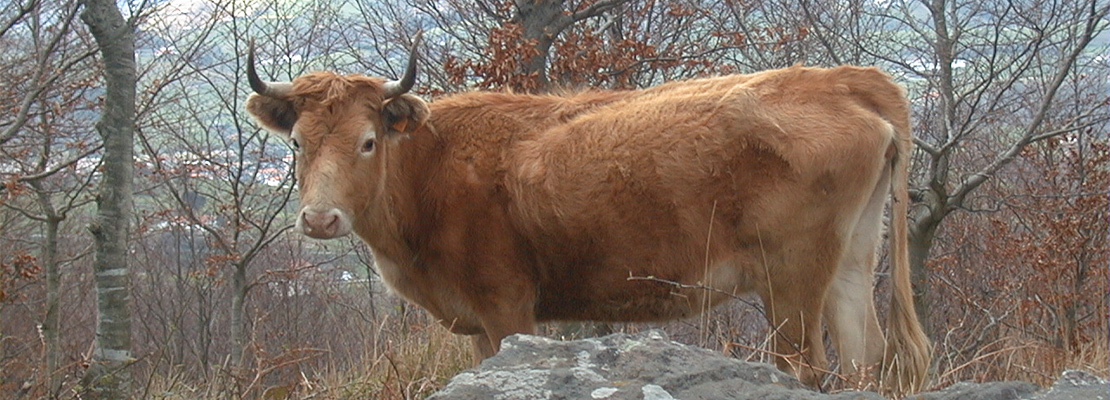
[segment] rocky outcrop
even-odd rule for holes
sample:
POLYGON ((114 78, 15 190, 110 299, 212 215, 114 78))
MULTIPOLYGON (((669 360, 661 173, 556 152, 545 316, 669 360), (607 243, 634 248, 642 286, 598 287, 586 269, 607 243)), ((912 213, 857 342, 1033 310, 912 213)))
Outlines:
POLYGON ((1064 372, 1061 377, 1055 384, 1046 391, 1037 395, 1032 399, 1041 400, 1110 400, 1110 384, 1107 380, 1083 371, 1070 370, 1064 372))
MULTIPOLYGON (((503 340, 501 352, 486 360, 477 368, 460 373, 429 399, 446 400, 599 399, 617 400, 778 399, 824 400, 885 399, 881 395, 871 392, 844 392, 829 394, 813 391, 771 365, 745 362, 707 350, 670 341, 661 331, 650 331, 639 334, 616 334, 603 337, 572 341, 562 341, 527 335, 515 335, 503 340)), ((979 384, 957 384, 940 391, 918 394, 909 398, 918 400, 945 400, 964 399, 997 400, 1100 399, 1109 400, 1106 381, 1080 371, 1068 371, 1054 386, 1046 390, 1025 382, 998 382, 979 384)))
POLYGON ((1057 382, 1047 390, 1043 390, 1036 385, 1026 382, 1018 382, 958 383, 942 390, 911 396, 907 399, 920 400, 1110 400, 1110 389, 1106 380, 1082 371, 1065 371, 1057 382))

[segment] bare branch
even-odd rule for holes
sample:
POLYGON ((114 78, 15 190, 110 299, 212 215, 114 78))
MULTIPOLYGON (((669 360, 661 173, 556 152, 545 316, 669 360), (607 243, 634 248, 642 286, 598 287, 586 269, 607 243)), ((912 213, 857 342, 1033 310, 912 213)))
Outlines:
POLYGON ((18 181, 23 182, 32 182, 41 180, 51 176, 62 170, 71 166, 82 160, 88 156, 97 152, 104 148, 102 143, 88 149, 72 158, 56 164, 52 167, 43 170, 34 174, 19 177, 18 181))
MULTIPOLYGON (((72 67, 81 61, 95 53, 92 49, 70 61, 59 66, 48 65, 50 58, 61 42, 69 33, 73 21, 77 14, 78 4, 73 2, 61 19, 60 25, 42 50, 38 51, 36 59, 36 70, 31 80, 34 84, 33 88, 25 93, 17 109, 15 118, 6 125, 0 133, 0 145, 7 143, 15 137, 31 117, 32 106, 47 90, 51 89, 58 79, 68 74, 72 67)), ((37 4, 33 0, 31 4, 37 4)))
POLYGON ((630 0, 601 0, 589 5, 585 8, 571 14, 570 23, 576 22, 601 15, 628 2, 630 0))
POLYGON ((1097 30, 1102 28, 1101 23, 1110 10, 1110 4, 1104 5, 1102 9, 1095 9, 1093 2, 1091 13, 1087 18, 1083 33, 1078 38, 1072 49, 1063 59, 1053 78, 1049 84, 1033 118, 1027 125, 1021 137, 1008 148, 1002 152, 989 164, 970 176, 954 190, 951 198, 953 204, 960 204, 969 192, 980 186, 1000 169, 1011 162, 1020 152, 1026 146, 1039 136, 1038 132, 1041 128, 1055 99, 1055 95, 1071 71, 1073 66, 1093 39, 1097 30))
POLYGON ((37 6, 39 0, 28 0, 25 4, 21 1, 13 3, 10 3, 8 7, 17 7, 16 14, 10 19, 1 23, 0 24, 0 37, 2 37, 25 17, 37 6))
POLYGON ((938 148, 916 136, 913 139, 914 143, 917 147, 919 149, 925 152, 934 158, 941 156, 941 149, 938 148))

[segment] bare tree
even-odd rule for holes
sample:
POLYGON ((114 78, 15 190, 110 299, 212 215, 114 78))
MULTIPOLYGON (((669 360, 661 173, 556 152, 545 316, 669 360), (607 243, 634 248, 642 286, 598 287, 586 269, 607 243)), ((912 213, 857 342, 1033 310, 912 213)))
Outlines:
POLYGON ((133 166, 133 137, 135 118, 136 75, 133 27, 122 15, 115 2, 100 0, 88 0, 81 3, 85 8, 80 16, 96 40, 102 58, 106 88, 103 113, 96 127, 104 142, 103 174, 97 197, 98 218, 90 228, 96 243, 96 261, 94 267, 97 285, 97 318, 96 343, 93 361, 84 379, 92 397, 116 399, 131 397, 132 378, 127 367, 133 360, 131 354, 130 277, 128 266, 128 231, 132 208, 133 166))
POLYGON ((99 150, 99 141, 89 137, 82 120, 74 115, 90 107, 91 76, 96 69, 89 65, 94 51, 84 46, 74 26, 78 9, 77 3, 34 2, 9 4, 0 38, 12 49, 20 50, 17 56, 7 58, 3 73, 12 90, 0 93, 0 104, 13 111, 10 119, 4 121, 0 141, 5 146, 0 150, 6 169, 0 175, 10 188, 25 188, 33 202, 7 201, 2 204, 44 228, 39 241, 38 259, 44 271, 46 285, 45 312, 42 318, 43 351, 45 383, 49 395, 57 396, 61 386, 59 367, 61 318, 60 309, 61 263, 65 261, 59 250, 61 225, 71 213, 87 203, 85 193, 91 173, 84 178, 77 175, 75 164, 99 150))
MULTIPOLYGON (((220 306, 228 314, 227 335, 219 335, 228 343, 230 366, 247 369, 253 363, 251 350, 262 345, 254 342, 254 324, 249 306, 251 293, 271 278, 260 270, 283 271, 305 267, 293 259, 261 265, 269 249, 292 226, 287 205, 293 193, 292 171, 286 168, 287 145, 243 120, 241 101, 246 98, 245 65, 239 54, 245 54, 247 38, 258 35, 262 56, 270 67, 292 68, 281 71, 269 70, 265 73, 299 75, 311 66, 331 63, 340 44, 329 41, 339 35, 328 35, 336 10, 330 6, 276 2, 257 3, 261 7, 245 10, 235 8, 233 2, 216 1, 204 4, 211 14, 197 23, 205 28, 176 33, 173 29, 158 33, 162 48, 179 56, 151 63, 182 71, 171 79, 157 78, 145 80, 157 85, 158 95, 150 103, 173 105, 151 108, 143 115, 138 136, 153 175, 149 184, 160 191, 150 196, 159 209, 147 210, 176 226, 184 226, 204 246, 193 246, 194 255, 185 268, 215 271, 226 278, 229 301, 220 306), (224 54, 221 58, 202 57, 211 54, 224 54), (268 18, 246 18, 259 13, 268 18), (231 23, 217 23, 228 18, 231 23)), ((206 370, 208 353, 201 355, 206 370)))
MULTIPOLYGON (((550 89, 549 68, 554 46, 566 29, 584 21, 608 15, 630 0, 562 1, 522 0, 518 1, 484 0, 477 3, 451 1, 440 3, 411 2, 409 6, 423 11, 432 17, 430 23, 440 28, 443 34, 462 44, 461 51, 455 52, 446 62, 467 64, 454 66, 473 70, 487 78, 485 85, 504 84, 518 90, 536 91, 550 89)), ((372 13, 368 7, 364 7, 363 15, 372 13)))
POLYGON ((867 50, 871 55, 897 65, 912 77, 919 77, 926 85, 923 101, 929 106, 919 109, 917 146, 920 151, 918 184, 913 193, 915 201, 910 229, 910 251, 917 292, 915 298, 920 315, 927 317, 930 309, 927 260, 938 230, 945 218, 955 211, 969 208, 969 195, 1011 162, 1030 144, 1105 121, 1108 113, 1096 104, 1053 117, 1049 114, 1058 111, 1058 92, 1066 79, 1077 71, 1077 64, 1088 62, 1092 56, 1088 48, 1094 38, 1107 29, 1106 17, 1110 4, 1095 0, 1080 2, 1053 2, 1020 8, 1016 3, 997 4, 936 0, 927 3, 928 16, 926 20, 914 18, 913 9, 906 7, 886 17, 896 20, 921 21, 908 27, 933 46, 922 50, 916 62, 893 58, 875 48, 867 50), (983 142, 996 144, 980 151, 980 158, 959 160, 959 153, 983 142))

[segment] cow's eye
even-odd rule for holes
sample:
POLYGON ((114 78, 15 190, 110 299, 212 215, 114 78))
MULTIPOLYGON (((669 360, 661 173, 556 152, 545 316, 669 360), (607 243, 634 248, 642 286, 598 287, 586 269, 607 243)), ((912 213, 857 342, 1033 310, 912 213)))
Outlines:
POLYGON ((366 140, 362 146, 362 152, 367 153, 372 152, 375 146, 375 140, 373 139, 368 139, 370 140, 366 140))
POLYGON ((290 143, 293 150, 298 151, 300 150, 300 146, 298 141, 295 139, 291 139, 290 143))

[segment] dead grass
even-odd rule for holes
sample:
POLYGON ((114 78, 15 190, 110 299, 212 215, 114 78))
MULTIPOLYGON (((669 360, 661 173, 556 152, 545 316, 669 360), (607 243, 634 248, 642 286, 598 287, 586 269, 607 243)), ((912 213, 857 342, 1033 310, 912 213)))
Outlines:
POLYGON ((257 363, 263 367, 235 371, 225 366, 219 367, 207 377, 189 377, 184 373, 173 370, 148 377, 142 397, 154 399, 252 399, 275 400, 310 399, 423 399, 441 388, 452 376, 473 365, 470 341, 467 337, 452 334, 421 311, 404 318, 386 316, 380 320, 373 335, 363 348, 346 350, 357 352, 361 363, 354 367, 342 366, 327 358, 327 353, 317 350, 295 349, 275 362, 257 363), (275 379, 276 371, 283 368, 297 370, 275 379))
POLYGON ((412 324, 408 330, 399 332, 390 332, 383 328, 376 351, 366 355, 366 359, 370 361, 364 368, 349 370, 333 368, 322 374, 304 398, 349 399, 422 399, 440 389, 452 376, 473 365, 471 345, 467 337, 452 334, 428 317, 424 317, 420 324, 412 324))
POLYGON ((977 349, 955 349, 940 353, 946 357, 939 360, 932 388, 942 388, 961 381, 981 382, 1019 380, 1035 383, 1043 387, 1048 386, 1055 382, 1063 371, 1071 369, 1084 370, 1103 377, 1110 376, 1110 354, 1106 336, 1081 344, 1069 351, 1042 341, 1012 337, 1004 338, 977 349))
MULTIPOLYGON (((148 398, 167 399, 367 399, 422 399, 440 389, 452 376, 472 366, 472 354, 469 339, 449 332, 421 311, 404 318, 385 316, 378 322, 373 335, 362 349, 347 349, 358 354, 362 363, 352 368, 325 361, 323 368, 297 367, 300 371, 297 377, 281 385, 266 386, 252 383, 265 381, 258 376, 266 371, 241 371, 234 373, 222 367, 207 380, 171 373, 151 378, 148 387, 148 398)), ((1066 369, 1081 369, 1103 377, 1110 376, 1110 347, 1104 334, 1067 351, 1047 343, 1014 335, 974 348, 961 348, 942 339, 937 342, 935 371, 927 390, 936 390, 961 381, 975 382, 1021 380, 1044 386, 1051 385, 1066 369)), ((768 352, 769 340, 765 326, 759 327, 760 316, 741 306, 726 306, 711 312, 713 318, 675 322, 659 325, 615 325, 615 331, 634 332, 661 327, 675 340, 709 348, 747 361, 774 362, 768 352)), ((844 377, 831 372, 824 386, 826 391, 877 390, 881 385, 868 376, 844 377)), ((549 336, 561 336, 560 327, 548 326, 545 330, 549 336)), ((290 357, 290 362, 300 363, 305 357, 290 357)))

